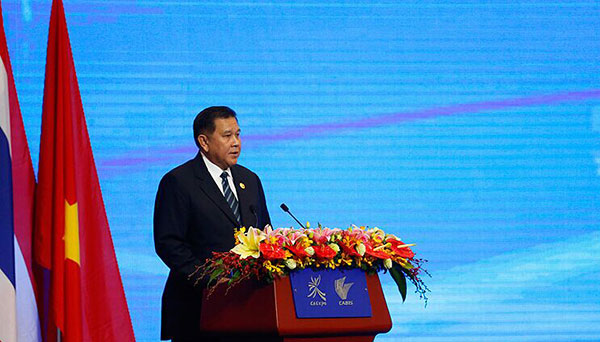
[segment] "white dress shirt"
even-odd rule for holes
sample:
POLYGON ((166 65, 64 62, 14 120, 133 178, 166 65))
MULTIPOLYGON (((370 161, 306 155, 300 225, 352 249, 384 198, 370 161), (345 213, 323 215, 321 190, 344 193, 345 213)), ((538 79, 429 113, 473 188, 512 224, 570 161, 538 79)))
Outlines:
POLYGON ((203 159, 206 165, 209 172, 220 191, 224 196, 224 190, 223 190, 221 174, 225 171, 229 175, 227 179, 230 187, 237 201, 238 198, 237 192, 231 172, 230 168, 223 170, 218 166, 210 161, 202 152, 201 154, 203 159))

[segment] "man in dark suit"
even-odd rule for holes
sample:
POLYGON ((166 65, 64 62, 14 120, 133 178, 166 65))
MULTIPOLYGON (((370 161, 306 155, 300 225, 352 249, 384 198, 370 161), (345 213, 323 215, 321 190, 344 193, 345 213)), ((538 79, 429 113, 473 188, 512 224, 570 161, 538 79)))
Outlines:
POLYGON ((194 120, 193 128, 195 141, 200 150, 195 158, 168 172, 161 180, 156 197, 154 217, 154 236, 156 252, 170 269, 162 300, 162 316, 161 339, 176 342, 206 341, 209 337, 199 331, 202 290, 206 284, 194 285, 194 279, 187 279, 214 251, 221 252, 230 250, 234 245, 234 229, 241 226, 263 228, 270 220, 261 183, 257 175, 244 167, 236 164, 241 150, 240 130, 235 112, 227 107, 209 107, 200 112, 194 120))

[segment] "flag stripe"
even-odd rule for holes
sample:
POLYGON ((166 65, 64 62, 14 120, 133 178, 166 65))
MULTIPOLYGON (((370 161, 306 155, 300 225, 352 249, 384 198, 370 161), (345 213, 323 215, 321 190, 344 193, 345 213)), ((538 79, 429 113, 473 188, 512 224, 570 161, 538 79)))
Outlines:
MULTIPOLYGON (((6 99, 0 92, 0 188, 0 270, 5 276, 14 286, 15 282, 14 267, 14 249, 13 242, 14 238, 13 219, 13 205, 12 182, 12 164, 10 156, 9 143, 7 136, 5 132, 10 130, 8 118, 8 113, 3 105, 2 100, 6 99)), ((4 80, 0 79, 0 82, 6 84, 6 76, 4 80)))
POLYGON ((15 253, 15 271, 16 281, 17 325, 17 339, 19 342, 26 341, 41 341, 41 336, 37 304, 34 291, 27 267, 23 255, 16 237, 14 245, 15 253))
POLYGON ((0 66, 0 304, 0 341, 5 342, 16 342, 16 315, 14 249, 13 202, 12 179, 12 165, 10 149, 10 119, 8 107, 7 76, 3 63, 0 66))
MULTIPOLYGON (((4 141, 6 142, 9 159, 11 154, 11 143, 11 124, 9 100, 8 85, 8 76, 7 71, 4 64, 4 60, 0 59, 0 127, 4 135, 4 141)), ((8 163, 9 167, 12 163, 8 163)))
POLYGON ((8 279, 3 272, 0 272, 0 303, 3 303, 0 306, 0 342, 16 342, 16 324, 15 301, 15 289, 12 283, 8 279))

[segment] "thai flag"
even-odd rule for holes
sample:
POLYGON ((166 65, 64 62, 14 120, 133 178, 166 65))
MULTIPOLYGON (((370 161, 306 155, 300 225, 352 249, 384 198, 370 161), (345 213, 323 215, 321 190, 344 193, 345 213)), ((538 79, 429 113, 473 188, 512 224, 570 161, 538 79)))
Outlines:
POLYGON ((41 341, 39 320, 33 280, 32 235, 35 180, 28 147, 21 116, 9 59, 1 14, 0 17, 0 213, 0 342, 32 342, 41 341))
POLYGON ((0 73, 0 87, 2 87, 0 95, 0 156, 0 302, 4 304, 0 308, 0 341, 5 342, 16 341, 16 284, 14 252, 13 202, 12 179, 12 170, 10 136, 10 120, 8 108, 7 93, 7 82, 6 71, 3 64, 0 73))

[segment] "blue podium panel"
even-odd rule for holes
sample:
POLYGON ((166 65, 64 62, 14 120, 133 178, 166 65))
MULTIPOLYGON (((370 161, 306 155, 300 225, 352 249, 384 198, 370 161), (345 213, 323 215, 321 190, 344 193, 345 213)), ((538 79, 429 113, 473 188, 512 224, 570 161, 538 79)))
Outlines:
POLYGON ((319 270, 305 269, 290 274, 295 310, 297 318, 337 318, 360 317, 372 317, 371 304, 366 282, 366 275, 361 269, 345 270, 319 270))

